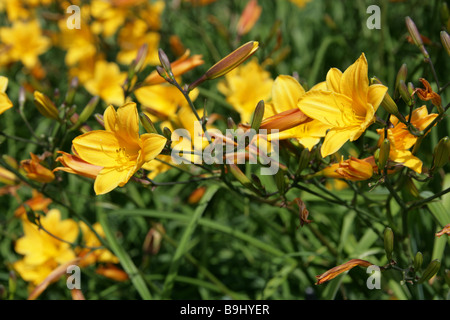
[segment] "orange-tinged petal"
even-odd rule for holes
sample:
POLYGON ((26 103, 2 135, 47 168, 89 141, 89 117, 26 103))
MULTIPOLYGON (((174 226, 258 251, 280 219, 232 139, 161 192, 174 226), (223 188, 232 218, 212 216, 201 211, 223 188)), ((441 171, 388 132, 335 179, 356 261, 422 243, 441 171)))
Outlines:
POLYGON ((316 285, 321 284, 334 278, 340 274, 353 268, 356 266, 367 267, 371 266, 373 264, 365 260, 357 259, 352 259, 347 262, 331 269, 320 275, 316 276, 317 280, 316 285))
POLYGON ((285 75, 279 75, 275 80, 272 89, 272 100, 274 108, 277 113, 280 113, 291 109, 296 108, 298 100, 305 94, 305 91, 295 78, 285 75))
POLYGON ((112 132, 100 130, 95 130, 86 133, 75 138, 72 142, 73 146, 80 158, 94 165, 108 167, 113 167, 117 165, 117 151, 120 146, 119 141, 115 134, 112 132))
POLYGON ((103 167, 93 165, 89 163, 74 155, 73 155, 60 151, 57 152, 63 155, 55 159, 62 163, 64 167, 58 167, 53 170, 53 172, 58 171, 63 171, 80 175, 90 178, 95 179, 95 178, 103 167))
POLYGON ((435 234, 438 237, 440 237, 445 234, 450 235, 450 224, 447 224, 443 229, 435 234))
POLYGON ((359 131, 359 127, 349 127, 341 129, 339 128, 334 128, 328 131, 327 135, 325 137, 323 144, 321 148, 321 153, 322 157, 325 157, 336 152, 350 139, 359 131))

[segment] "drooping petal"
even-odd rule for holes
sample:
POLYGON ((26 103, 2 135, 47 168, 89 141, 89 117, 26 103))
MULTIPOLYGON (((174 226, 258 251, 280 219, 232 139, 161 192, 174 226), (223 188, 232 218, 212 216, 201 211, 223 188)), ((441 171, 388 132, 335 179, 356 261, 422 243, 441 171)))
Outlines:
POLYGON ((322 157, 325 157, 336 152, 358 131, 357 127, 350 127, 341 129, 339 128, 334 128, 328 131, 327 133, 321 149, 321 153, 322 157))
POLYGON ((298 102, 298 108, 309 117, 316 120, 333 127, 344 127, 357 124, 352 120, 353 113, 352 104, 352 100, 346 96, 341 94, 329 91, 315 90, 306 93, 298 102))
POLYGON ((422 166, 423 164, 421 160, 413 155, 411 151, 405 150, 393 150, 390 154, 390 159, 395 162, 400 163, 404 166, 409 168, 418 173, 422 173, 422 166))
POLYGON ((363 52, 356 62, 346 69, 342 75, 340 85, 340 92, 345 95, 349 97, 353 100, 353 104, 355 112, 359 115, 365 115, 364 108, 367 103, 367 98, 369 85, 368 72, 368 64, 365 56, 363 52))
POLYGON ((125 168, 103 168, 97 176, 94 185, 94 190, 97 195, 108 193, 120 185, 124 185, 128 181, 131 176, 130 174, 130 170, 126 170, 125 168))
POLYGON ((117 151, 120 147, 119 141, 114 133, 112 132, 100 130, 95 130, 76 137, 72 142, 73 146, 80 158, 91 164, 104 167, 113 167, 117 165, 117 151))
POLYGON ((274 107, 277 113, 279 113, 295 108, 300 97, 304 95, 305 91, 295 78, 285 75, 279 75, 275 80, 272 89, 272 99, 274 107))

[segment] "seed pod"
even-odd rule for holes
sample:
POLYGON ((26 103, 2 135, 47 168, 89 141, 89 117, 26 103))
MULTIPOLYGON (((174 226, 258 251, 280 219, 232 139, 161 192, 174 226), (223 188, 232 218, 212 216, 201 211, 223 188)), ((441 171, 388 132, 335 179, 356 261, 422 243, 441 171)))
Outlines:
POLYGON ((388 228, 385 229, 384 234, 384 246, 387 259, 390 261, 392 260, 392 256, 394 244, 394 235, 392 229, 388 227, 388 228))
POLYGON ((423 272, 422 275, 419 280, 418 283, 421 284, 429 280, 435 275, 436 275, 440 268, 441 264, 440 260, 436 259, 432 261, 431 261, 429 265, 427 267, 423 272))
POLYGON ((416 272, 420 270, 423 263, 423 255, 420 251, 416 253, 414 260, 414 269, 416 272))
POLYGON ((441 168, 447 164, 449 160, 450 152, 450 139, 447 135, 446 137, 442 138, 439 142, 434 149, 433 156, 433 169, 437 169, 441 168))

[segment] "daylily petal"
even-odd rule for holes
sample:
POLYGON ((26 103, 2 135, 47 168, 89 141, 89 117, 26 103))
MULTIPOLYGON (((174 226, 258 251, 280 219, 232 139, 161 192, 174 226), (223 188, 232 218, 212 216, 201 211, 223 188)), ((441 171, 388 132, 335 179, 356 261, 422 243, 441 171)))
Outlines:
POLYGON ((322 157, 325 157, 336 152, 358 131, 357 127, 350 127, 341 129, 339 128, 334 128, 329 130, 325 138, 321 149, 321 153, 322 157))
POLYGON ((386 86, 379 84, 374 84, 369 87, 369 88, 367 100, 369 100, 367 102, 373 106, 375 113, 383 100, 386 93, 388 89, 386 86))
POLYGON ((406 167, 407 167, 413 170, 418 173, 422 173, 422 166, 423 164, 421 160, 413 155, 410 151, 406 150, 393 150, 390 154, 390 159, 395 162, 400 163, 406 167))
POLYGON ((344 127, 355 124, 353 120, 354 116, 352 105, 352 100, 347 96, 329 91, 315 90, 306 93, 298 102, 298 108, 309 117, 317 120, 325 124, 335 127, 344 127))
POLYGON ((5 93, 6 89, 7 89, 8 82, 8 78, 3 76, 0 76, 0 92, 5 93))
POLYGON ((12 103, 6 94, 2 92, 0 92, 0 114, 1 114, 5 111, 11 108, 13 105, 12 103))
POLYGON ((128 181, 131 176, 130 174, 130 170, 126 170, 125 168, 103 168, 97 176, 94 185, 94 190, 97 195, 104 194, 109 192, 116 188, 117 186, 122 185, 122 186, 128 181))
POLYGON ((340 92, 345 95, 352 98, 354 102, 355 111, 360 115, 364 114, 364 109, 361 109, 367 104, 367 97, 369 85, 368 74, 368 66, 366 58, 363 52, 358 60, 345 70, 342 76, 340 86, 340 92))
POLYGON ((160 135, 151 133, 141 135, 141 139, 143 154, 144 156, 143 161, 146 162, 153 160, 154 158, 160 154, 164 147, 167 141, 168 140, 164 137, 160 135))
POLYGON ((281 75, 276 78, 272 88, 272 99, 274 107, 277 113, 279 113, 295 108, 300 97, 304 95, 305 91, 295 78, 285 75, 281 75))
POLYGON ((340 84, 342 76, 342 72, 339 69, 335 68, 331 68, 328 72, 326 76, 326 86, 328 90, 336 92, 340 92, 340 84))
POLYGON ((117 150, 120 145, 117 137, 113 132, 100 130, 94 130, 79 136, 74 139, 72 143, 74 148, 79 156, 84 160, 94 165, 105 167, 112 167, 117 165, 117 150))
POLYGON ((117 109, 118 129, 117 133, 123 137, 122 134, 127 137, 132 141, 139 141, 139 119, 137 110, 136 105, 133 101, 122 106, 117 109))

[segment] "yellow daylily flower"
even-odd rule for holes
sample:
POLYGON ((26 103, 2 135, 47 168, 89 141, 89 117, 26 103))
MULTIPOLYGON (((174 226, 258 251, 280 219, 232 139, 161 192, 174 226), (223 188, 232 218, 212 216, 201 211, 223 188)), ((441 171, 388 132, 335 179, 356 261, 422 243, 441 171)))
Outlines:
POLYGON ((124 94, 122 86, 127 76, 125 72, 121 72, 118 65, 112 62, 108 62, 103 60, 100 60, 95 63, 94 77, 86 82, 85 85, 86 90, 93 95, 99 95, 107 104, 120 105, 124 103, 124 94))
POLYGON ((375 84, 369 85, 367 61, 363 52, 358 60, 343 72, 335 68, 330 69, 327 74, 326 81, 327 91, 323 90, 324 83, 303 95, 298 104, 299 109, 309 117, 331 127, 326 134, 321 150, 322 157, 325 157, 336 152, 348 141, 353 141, 358 139, 361 135, 375 120, 375 114, 387 91, 387 87, 379 84, 375 84))
MULTIPOLYGON (((138 89, 134 92, 137 99, 141 104, 141 108, 152 121, 164 120, 168 119, 173 121, 176 116, 178 108, 182 106, 188 106, 188 103, 182 93, 173 85, 167 83, 157 84, 158 85, 146 86, 138 89)), ((197 98, 199 91, 197 88, 189 92, 189 97, 193 102, 197 98)))
MULTIPOLYGON (((94 233, 84 222, 80 222, 79 225, 83 235, 83 243, 87 248, 79 248, 76 250, 77 256, 82 258, 79 265, 82 267, 98 262, 107 263, 118 263, 119 259, 107 249, 89 249, 92 248, 101 247, 101 242, 94 233)), ((100 237, 105 237, 103 229, 100 223, 96 222, 92 226, 97 233, 100 237)))
POLYGON ((139 136, 139 119, 136 104, 131 102, 124 105, 115 110, 113 106, 109 106, 104 113, 105 130, 96 130, 88 132, 74 139, 72 143, 75 150, 79 157, 85 161, 94 165, 104 167, 97 175, 94 185, 94 189, 97 195, 109 192, 118 186, 124 186, 128 181, 138 170, 156 157, 161 152, 165 145, 167 139, 160 135, 148 133, 139 136))
POLYGON ((262 66, 260 66, 256 59, 252 59, 250 62, 241 65, 227 73, 224 80, 218 83, 218 90, 227 97, 226 99, 234 108, 240 114, 242 123, 250 123, 251 118, 257 104, 261 100, 268 100, 270 96, 273 83, 270 73, 264 70, 262 66))
POLYGON ((158 32, 150 31, 146 22, 140 19, 136 19, 126 24, 119 32, 118 37, 118 43, 121 49, 117 56, 118 63, 128 65, 137 57, 139 49, 145 44, 148 46, 147 55, 145 59, 144 66, 149 65, 158 65, 159 63, 158 51, 160 39, 160 35, 158 32))
POLYGON ((38 182, 47 183, 54 181, 55 177, 52 171, 40 164, 41 160, 39 157, 32 153, 30 153, 31 159, 22 160, 21 163, 22 168, 24 169, 28 178, 38 182))
POLYGON ((13 105, 6 93, 5 93, 7 88, 8 82, 8 78, 4 77, 5 76, 0 76, 0 114, 1 114, 12 107, 13 105))
POLYGON ((286 116, 289 117, 295 117, 299 119, 299 122, 305 122, 290 129, 280 132, 278 138, 281 139, 295 138, 306 148, 310 149, 319 142, 321 137, 325 135, 326 131, 330 126, 319 121, 315 120, 309 121, 305 121, 298 112, 298 109, 297 104, 300 98, 305 94, 305 90, 295 78, 287 75, 280 75, 275 80, 272 89, 272 100, 268 103, 266 105, 265 117, 268 117, 283 113, 289 110, 295 110, 296 112, 286 116))
POLYGON ((15 251, 20 254, 24 255, 23 259, 18 261, 13 264, 14 268, 23 279, 37 285, 43 281, 48 275, 60 265, 75 259, 75 254, 70 245, 70 244, 63 241, 74 242, 78 235, 78 224, 74 221, 70 219, 61 220, 61 215, 58 209, 51 209, 45 216, 40 218, 40 223, 52 236, 27 220, 22 220, 23 224, 24 236, 17 240, 15 246, 15 251))
MULTIPOLYGON (((390 143, 389 159, 394 162, 402 164, 418 173, 422 173, 422 161, 412 154, 410 150, 416 142, 418 138, 409 132, 405 124, 399 121, 395 116, 391 115, 390 120, 394 127, 387 129, 387 138, 390 143)), ((439 115, 434 113, 428 114, 428 111, 425 105, 421 107, 413 110, 410 123, 418 129, 423 130, 439 115)), ((377 131, 380 136, 378 143, 380 146, 385 138, 385 129, 377 129, 377 131)), ((405 118, 408 120, 409 116, 405 118)))
POLYGON ((29 69, 33 68, 38 62, 38 56, 47 51, 51 44, 49 39, 42 35, 41 29, 39 23, 36 21, 25 22, 17 21, 13 23, 12 28, 4 27, 0 28, 0 40, 8 49, 4 54, 8 56, 13 61, 20 61, 29 69))

